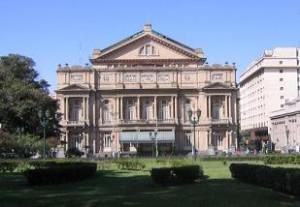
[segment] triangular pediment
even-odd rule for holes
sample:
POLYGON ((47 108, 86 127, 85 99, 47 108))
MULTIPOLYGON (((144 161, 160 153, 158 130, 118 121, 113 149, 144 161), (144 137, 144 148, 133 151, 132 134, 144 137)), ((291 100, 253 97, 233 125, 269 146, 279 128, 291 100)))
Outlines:
POLYGON ((95 50, 91 61, 104 60, 121 60, 158 59, 182 59, 205 60, 202 50, 198 49, 193 49, 164 35, 152 30, 148 31, 142 31, 135 34, 102 50, 95 50))
POLYGON ((73 84, 69 85, 65 87, 61 88, 58 90, 56 91, 70 91, 68 90, 72 91, 76 90, 80 91, 85 90, 90 90, 90 89, 84 86, 77 84, 73 84))
POLYGON ((231 89, 231 87, 221 82, 214 82, 216 83, 212 83, 204 87, 203 89, 231 89))

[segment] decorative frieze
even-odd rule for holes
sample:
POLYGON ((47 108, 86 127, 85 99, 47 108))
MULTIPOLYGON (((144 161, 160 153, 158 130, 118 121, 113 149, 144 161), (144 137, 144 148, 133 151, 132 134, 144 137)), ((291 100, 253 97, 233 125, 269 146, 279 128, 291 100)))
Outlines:
POLYGON ((184 72, 182 75, 182 82, 192 83, 196 83, 197 81, 197 73, 189 72, 184 72))
POLYGON ((170 82, 171 81, 170 78, 170 73, 164 72, 159 72, 157 75, 157 82, 166 83, 166 82, 170 82))
POLYGON ((223 73, 212 73, 211 78, 212 81, 219 81, 223 80, 223 73))
POLYGON ((136 73, 124 73, 123 78, 123 82, 132 83, 134 83, 138 81, 138 74, 136 73))
POLYGON ((71 82, 74 83, 78 83, 83 82, 83 74, 79 73, 72 73, 70 76, 71 82))
POLYGON ((111 83, 112 82, 114 78, 113 79, 114 75, 113 73, 101 73, 100 76, 100 82, 103 83, 111 83))
POLYGON ((156 82, 156 74, 154 73, 142 73, 141 76, 141 82, 144 83, 152 83, 156 82))

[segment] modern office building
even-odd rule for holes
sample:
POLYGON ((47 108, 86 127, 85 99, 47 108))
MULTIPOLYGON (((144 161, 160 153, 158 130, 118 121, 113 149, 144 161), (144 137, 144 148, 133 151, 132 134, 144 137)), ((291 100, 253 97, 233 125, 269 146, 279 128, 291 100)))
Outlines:
POLYGON ((271 133, 272 141, 275 145, 275 149, 279 151, 286 152, 289 150, 293 150, 299 152, 300 140, 300 98, 295 99, 285 103, 283 108, 279 110, 272 112, 270 117, 271 121, 271 133))
POLYGON ((157 143, 159 153, 179 153, 190 152, 194 143, 198 152, 205 152, 209 150, 226 151, 236 147, 236 96, 237 92, 236 83, 236 67, 227 63, 223 65, 208 65, 202 49, 194 49, 153 30, 150 24, 146 24, 143 30, 104 49, 95 49, 90 60, 91 65, 79 66, 59 65, 57 72, 58 81, 57 90, 57 97, 60 101, 60 111, 63 115, 61 123, 62 131, 61 139, 65 145, 65 149, 76 147, 94 154, 101 156, 116 152, 123 152, 136 151, 141 154, 151 154, 155 143, 157 143), (200 121, 195 125, 195 139, 194 130, 189 118, 195 119, 197 109, 201 111, 200 121), (193 113, 191 117, 188 115, 191 109, 193 113))
POLYGON ((271 128, 270 118, 271 112, 283 108, 286 100, 290 100, 296 98, 299 94, 299 85, 300 87, 299 79, 300 75, 299 54, 300 48, 276 48, 272 50, 266 50, 262 57, 250 64, 246 71, 240 76, 240 98, 241 128, 242 132, 249 132, 252 138, 259 137, 269 137, 271 128))

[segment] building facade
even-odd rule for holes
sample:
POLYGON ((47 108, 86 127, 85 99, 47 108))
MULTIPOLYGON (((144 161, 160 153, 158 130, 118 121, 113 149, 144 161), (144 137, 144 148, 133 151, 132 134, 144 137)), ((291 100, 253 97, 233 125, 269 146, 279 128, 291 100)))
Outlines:
POLYGON ((240 97, 241 131, 250 133, 252 138, 259 137, 268 137, 271 133, 271 125, 270 118, 271 112, 283 108, 284 104, 287 99, 291 100, 295 98, 299 95, 300 82, 299 48, 276 48, 274 49, 265 51, 262 57, 252 63, 240 77, 240 97))
POLYGON ((272 142, 275 143, 275 149, 284 152, 288 152, 288 150, 292 150, 298 152, 299 152, 300 140, 300 98, 291 101, 287 101, 282 109, 272 112, 270 117, 271 123, 271 132, 272 142))
POLYGON ((65 149, 76 147, 84 151, 101 156, 116 152, 125 152, 136 151, 141 154, 153 154, 153 145, 157 143, 159 154, 190 152, 194 143, 193 130, 188 111, 202 110, 199 122, 195 128, 195 146, 198 152, 205 152, 209 150, 226 151, 236 147, 236 122, 237 118, 236 109, 236 69, 234 65, 209 65, 205 63, 206 59, 201 49, 193 49, 158 32, 154 31, 150 25, 145 25, 143 30, 102 50, 95 49, 90 60, 92 65, 80 66, 59 66, 57 70, 58 84, 56 93, 60 103, 60 111, 63 115, 61 123, 62 131, 61 139, 65 145, 65 149))

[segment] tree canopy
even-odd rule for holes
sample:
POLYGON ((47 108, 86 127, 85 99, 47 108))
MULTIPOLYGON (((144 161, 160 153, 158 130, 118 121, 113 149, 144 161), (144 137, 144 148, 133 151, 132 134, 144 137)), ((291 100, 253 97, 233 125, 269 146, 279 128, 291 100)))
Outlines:
POLYGON ((17 133, 21 129, 24 134, 42 135, 42 129, 41 121, 38 115, 40 111, 49 111, 49 123, 47 129, 47 136, 55 136, 58 132, 58 128, 59 117, 57 113, 58 106, 57 101, 50 97, 48 89, 49 85, 44 79, 38 79, 39 74, 35 69, 35 63, 31 58, 14 54, 0 57, 0 122, 5 129, 12 133, 17 133))

